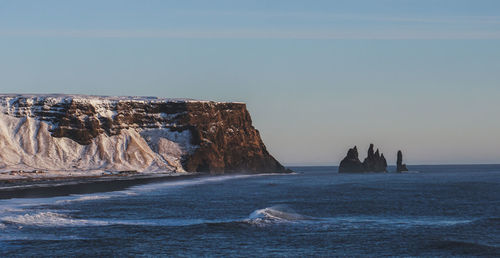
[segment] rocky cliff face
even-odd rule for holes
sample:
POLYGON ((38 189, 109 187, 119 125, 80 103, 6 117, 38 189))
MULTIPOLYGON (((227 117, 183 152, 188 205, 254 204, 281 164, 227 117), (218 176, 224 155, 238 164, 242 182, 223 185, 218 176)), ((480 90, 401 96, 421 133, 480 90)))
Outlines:
POLYGON ((162 170, 219 173, 238 172, 285 172, 284 167, 269 154, 257 131, 252 125, 251 118, 244 103, 227 103, 173 99, 53 95, 0 95, 0 148, 4 147, 4 151, 0 156, 0 169, 24 167, 39 169, 112 169, 119 170, 128 169, 141 171, 162 170))

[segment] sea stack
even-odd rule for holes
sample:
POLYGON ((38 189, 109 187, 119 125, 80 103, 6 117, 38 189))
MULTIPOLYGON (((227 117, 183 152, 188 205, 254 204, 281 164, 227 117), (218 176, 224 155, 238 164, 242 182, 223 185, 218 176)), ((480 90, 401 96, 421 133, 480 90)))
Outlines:
POLYGON ((348 151, 347 155, 341 162, 339 166, 339 173, 350 173, 373 172, 386 172, 387 164, 386 160, 383 154, 381 154, 379 150, 374 151, 374 145, 370 143, 367 156, 363 162, 361 163, 358 157, 358 152, 356 146, 348 151))
POLYGON ((365 171, 364 167, 360 160, 359 161, 357 148, 355 145, 354 148, 349 149, 346 157, 340 162, 339 169, 339 173, 360 173, 365 171))
POLYGON ((407 167, 405 166, 407 165, 402 163, 403 157, 402 152, 400 149, 397 153, 397 172, 403 172, 408 171, 407 167))
POLYGON ((386 171, 387 163, 385 158, 382 153, 382 156, 377 148, 374 154, 373 148, 374 150, 374 145, 370 144, 368 152, 367 157, 364 161, 363 164, 366 172, 384 172, 386 171))

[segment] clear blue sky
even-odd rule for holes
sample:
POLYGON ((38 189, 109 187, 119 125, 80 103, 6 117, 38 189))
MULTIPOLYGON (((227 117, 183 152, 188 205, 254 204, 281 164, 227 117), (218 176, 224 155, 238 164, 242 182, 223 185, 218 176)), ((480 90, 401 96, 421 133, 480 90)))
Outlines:
POLYGON ((271 153, 286 164, 337 164, 350 146, 356 144, 364 152, 371 141, 380 147, 390 162, 394 162, 397 149, 403 149, 409 164, 438 163, 500 163, 500 1, 465 0, 401 0, 295 1, 291 0, 205 1, 90 1, 10 1, 0 0, 0 93, 69 93, 111 95, 143 95, 246 102, 254 121, 271 153))

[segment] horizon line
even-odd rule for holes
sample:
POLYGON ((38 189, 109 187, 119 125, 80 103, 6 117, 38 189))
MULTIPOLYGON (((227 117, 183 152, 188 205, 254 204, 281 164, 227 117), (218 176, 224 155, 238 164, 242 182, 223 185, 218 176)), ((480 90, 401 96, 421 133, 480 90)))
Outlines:
MULTIPOLYGON (((407 166, 471 166, 492 165, 499 165, 500 167, 500 163, 446 163, 426 164, 410 164, 406 163, 407 166)), ((338 164, 333 164, 313 165, 312 163, 306 164, 308 163, 295 163, 297 164, 291 163, 283 163, 283 166, 288 167, 337 167, 340 165, 338 164)), ((397 165, 388 165, 388 167, 394 167, 397 165)))

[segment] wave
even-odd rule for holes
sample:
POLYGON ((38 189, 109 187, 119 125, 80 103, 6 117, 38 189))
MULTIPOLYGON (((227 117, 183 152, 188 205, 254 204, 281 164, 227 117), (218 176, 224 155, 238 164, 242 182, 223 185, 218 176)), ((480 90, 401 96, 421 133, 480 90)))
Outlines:
POLYGON ((344 217, 332 218, 326 219, 331 222, 335 222, 344 224, 361 225, 385 225, 399 227, 426 226, 452 226, 460 224, 467 224, 473 222, 473 220, 446 218, 420 217, 370 217, 359 216, 355 217, 344 217))
POLYGON ((284 205, 278 205, 256 210, 250 214, 248 218, 243 221, 253 224, 257 224, 261 225, 288 222, 315 223, 320 223, 323 225, 339 226, 339 225, 356 228, 361 226, 366 227, 374 226, 375 227, 385 226, 392 227, 417 227, 421 226, 436 227, 445 227, 473 223, 475 220, 452 218, 430 217, 374 217, 364 216, 342 217, 315 217, 303 215, 284 205))
POLYGON ((2 235, 0 235, 0 241, 24 241, 28 240, 33 241, 33 240, 44 241, 51 241, 72 240, 89 240, 89 238, 82 237, 74 235, 70 235, 62 236, 56 233, 54 234, 36 234, 36 235, 25 233, 24 234, 20 233, 15 233, 17 234, 6 235, 8 234, 2 235))
POLYGON ((14 216, 10 216, 2 217, 1 219, 4 224, 15 224, 31 226, 50 227, 57 226, 61 226, 65 227, 70 226, 97 226, 108 225, 109 223, 105 221, 101 221, 80 219, 71 218, 71 217, 64 214, 57 213, 53 212, 39 212, 34 214, 27 214, 14 216))
POLYGON ((16 198, 0 200, 0 216, 8 209, 16 209, 23 210, 27 207, 31 207, 44 205, 76 202, 93 201, 113 198, 117 198, 137 195, 159 190, 169 188, 173 188, 220 182, 228 180, 241 179, 252 177, 265 176, 275 176, 278 174, 248 174, 246 175, 210 176, 191 179, 183 179, 158 183, 153 183, 128 187, 123 190, 106 192, 98 194, 93 193, 91 194, 77 194, 66 196, 39 198, 16 198))
POLYGON ((265 174, 247 174, 233 175, 213 176, 209 176, 191 179, 174 181, 170 181, 159 183, 155 183, 143 185, 134 186, 128 189, 130 190, 135 191, 145 192, 150 191, 157 190, 170 187, 179 187, 197 185, 211 183, 215 183, 229 180, 242 179, 254 177, 267 176, 277 176, 282 174, 269 173, 265 174))
POLYGON ((95 200, 98 200, 109 199, 114 196, 108 195, 109 196, 103 195, 86 195, 75 199, 65 200, 60 200, 55 202, 56 204, 58 203, 62 203, 79 202, 95 200))
MULTIPOLYGON (((354 228, 365 227, 417 227, 421 226, 440 227, 452 226, 460 224, 474 223, 478 220, 462 220, 447 218, 429 218, 425 217, 407 218, 375 217, 339 217, 321 218, 304 215, 299 213, 285 205, 277 205, 253 211, 247 218, 208 219, 164 218, 124 219, 99 219, 89 218, 83 219, 70 217, 71 210, 66 211, 66 215, 64 210, 46 211, 6 216, 0 218, 0 229, 5 227, 5 225, 15 225, 49 227, 67 227, 90 226, 127 225, 152 226, 168 226, 168 227, 205 225, 214 226, 218 225, 227 226, 255 225, 260 226, 265 226, 281 224, 308 225, 317 224, 323 227, 350 227, 354 228)), ((107 197, 97 196, 81 198, 81 201, 92 200, 98 200, 107 197)))
POLYGON ((216 183, 228 180, 240 179, 260 176, 277 175, 275 174, 254 174, 250 175, 233 175, 206 177, 172 181, 133 186, 124 190, 95 194, 81 194, 66 196, 39 198, 19 198, 0 200, 0 230, 10 225, 23 226, 58 227, 89 226, 102 226, 118 224, 135 225, 168 226, 185 226, 201 224, 211 224, 241 222, 241 220, 221 220, 183 219, 157 219, 135 220, 122 220, 118 219, 108 220, 79 219, 70 217, 60 209, 40 212, 32 208, 48 205, 66 205, 70 203, 79 202, 99 201, 108 199, 132 196, 172 187, 183 187, 211 183, 216 183))
POLYGON ((216 224, 224 224, 238 222, 238 220, 215 220, 193 219, 135 219, 128 220, 112 219, 77 219, 65 214, 47 211, 48 212, 40 212, 36 213, 11 216, 7 216, 0 218, 0 229, 4 229, 9 225, 13 225, 18 228, 25 226, 50 227, 86 227, 99 226, 122 225, 151 226, 186 226, 216 224))
MULTIPOLYGON (((293 222, 309 220, 317 220, 315 218, 299 214, 289 207, 283 205, 279 205, 256 210, 250 214, 247 218, 239 219, 216 220, 175 218, 161 219, 138 219, 134 220, 110 219, 103 220, 95 219, 82 219, 74 218, 67 214, 62 214, 58 212, 47 211, 8 216, 1 217, 0 228, 4 228, 5 225, 26 226, 51 227, 107 226, 112 225, 130 225, 153 226, 178 226, 215 225, 249 224, 254 225, 264 225, 289 222, 293 222)), ((80 201, 104 199, 108 196, 85 196, 85 198, 80 198, 70 201, 80 201)))
POLYGON ((181 180, 170 181, 158 183, 153 183, 141 185, 138 185, 130 187, 125 190, 115 191, 105 193, 97 194, 85 194, 71 195, 70 197, 64 198, 55 202, 56 203, 81 202, 86 201, 100 200, 114 198, 138 195, 142 193, 146 193, 158 190, 172 188, 184 187, 204 184, 221 182, 224 181, 231 180, 248 178, 252 177, 276 175, 277 174, 250 174, 246 175, 237 175, 215 176, 210 176, 198 178, 181 180))
POLYGON ((244 222, 260 225, 269 224, 288 222, 294 222, 312 220, 319 220, 313 217, 303 215, 298 213, 289 207, 285 205, 278 205, 256 210, 255 209, 244 222))

